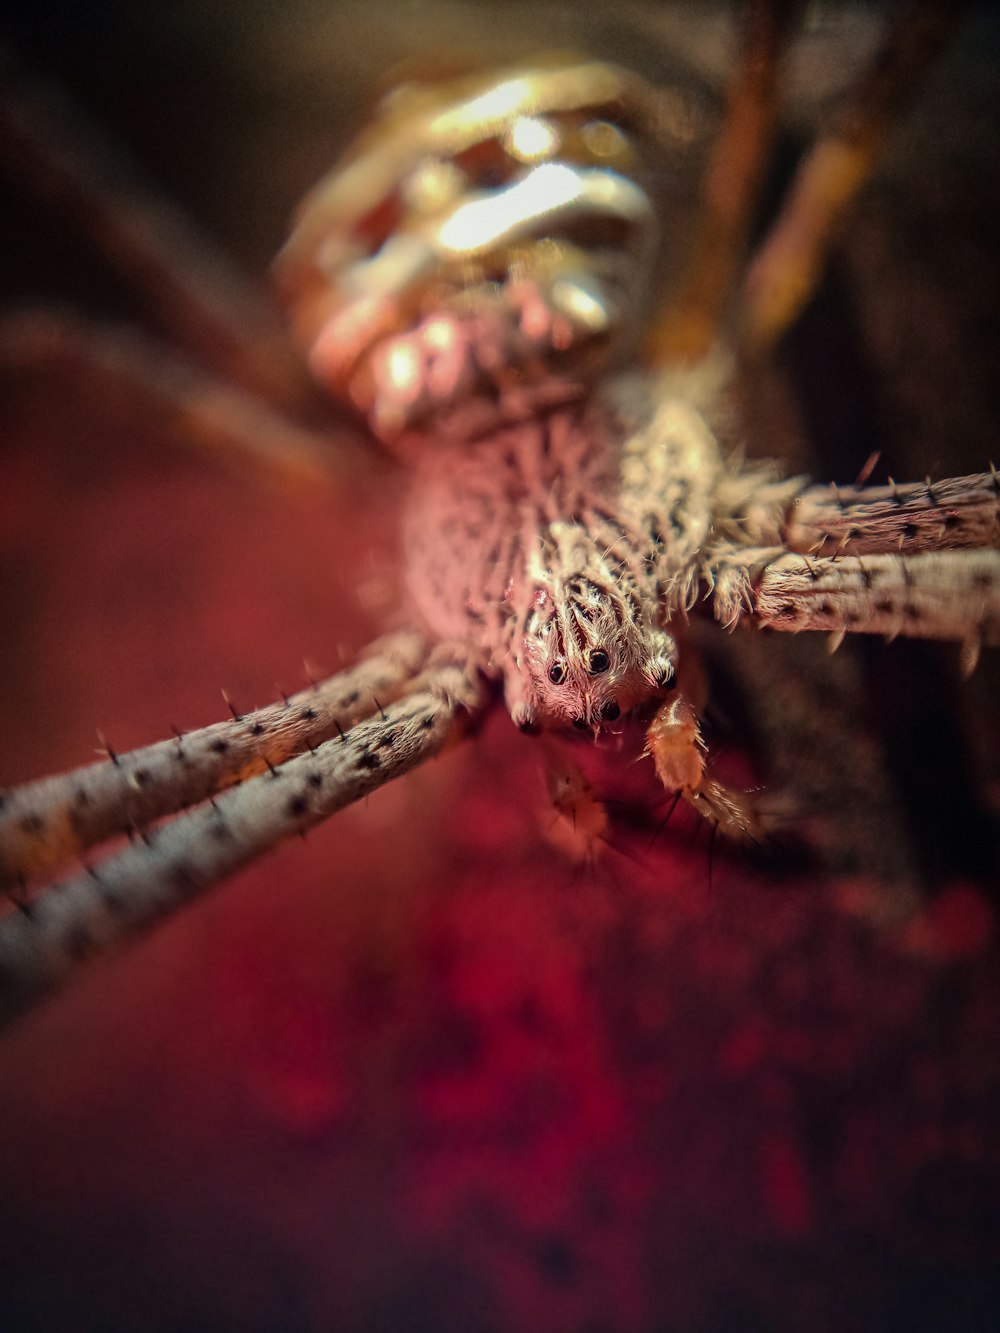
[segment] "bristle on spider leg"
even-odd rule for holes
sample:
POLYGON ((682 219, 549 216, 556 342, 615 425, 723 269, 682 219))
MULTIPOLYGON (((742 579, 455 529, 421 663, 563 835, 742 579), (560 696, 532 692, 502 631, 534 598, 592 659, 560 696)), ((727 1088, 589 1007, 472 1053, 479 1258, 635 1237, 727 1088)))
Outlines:
POLYGON ((242 716, 233 708, 233 718, 120 756, 101 738, 106 761, 10 790, 0 808, 0 887, 23 877, 28 883, 50 873, 62 862, 130 827, 142 828, 151 821, 195 803, 228 786, 273 766, 347 728, 374 712, 373 688, 388 702, 418 685, 428 648, 421 635, 407 632, 376 642, 356 666, 275 705, 242 716))
POLYGON ((784 520, 782 539, 789 550, 827 555, 833 552, 856 555, 887 553, 903 550, 907 555, 925 551, 1000 547, 1000 507, 989 472, 929 482, 832 488, 820 486, 804 489, 793 501, 784 520))
POLYGON ((462 666, 440 667, 421 690, 387 707, 385 716, 359 721, 345 737, 289 760, 279 769, 280 784, 267 775, 251 778, 162 827, 150 842, 139 842, 35 898, 28 916, 13 912, 0 921, 0 1026, 11 1021, 66 983, 83 963, 129 941, 288 837, 307 831, 336 811, 417 766, 463 732, 465 716, 480 705, 479 682, 462 666))
POLYGON ((809 564, 800 554, 786 554, 769 563, 755 581, 751 617, 757 625, 788 632, 807 630, 846 631, 955 641, 964 644, 974 639, 990 643, 1000 642, 1000 550, 957 550, 906 555, 872 555, 863 560, 856 556, 821 558, 809 564))

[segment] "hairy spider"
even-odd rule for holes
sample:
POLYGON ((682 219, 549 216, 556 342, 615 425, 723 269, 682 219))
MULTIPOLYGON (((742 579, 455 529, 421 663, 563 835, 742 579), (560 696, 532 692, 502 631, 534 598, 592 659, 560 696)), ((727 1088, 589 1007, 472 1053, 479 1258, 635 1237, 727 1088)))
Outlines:
MULTIPOLYGON (((620 719, 656 709, 646 741, 660 781, 729 833, 752 834, 760 824, 751 803, 710 775, 684 660, 689 615, 706 599, 722 626, 955 639, 970 669, 982 644, 1000 638, 999 479, 993 469, 957 479, 865 487, 811 486, 722 448, 705 419, 723 396, 715 338, 753 209, 774 112, 776 69, 792 23, 783 5, 751 8, 742 67, 709 169, 703 229, 637 373, 619 369, 633 350, 654 248, 657 212, 646 182, 658 153, 689 129, 681 107, 614 65, 561 58, 433 85, 412 82, 384 102, 375 125, 308 199, 277 268, 296 332, 316 377, 360 411, 409 468, 402 538, 409 628, 362 654, 359 664, 276 705, 223 723, 5 794, 2 816, 5 885, 16 895, 0 935, 0 988, 11 1015, 53 989, 82 962, 207 888, 287 835, 304 830, 440 751, 490 699, 489 681, 501 681, 510 717, 524 731, 568 727, 621 735, 620 719), (125 830, 134 845, 38 897, 16 896, 42 875, 125 830)), ((109 250, 119 245, 191 344, 206 343, 237 384, 270 396, 278 412, 136 355, 136 345, 57 324, 23 325, 10 340, 20 356, 80 363, 122 392, 168 405, 188 432, 257 452, 293 474, 316 475, 320 433, 286 419, 284 403, 308 412, 308 397, 269 333, 247 335, 228 296, 217 328, 211 300, 165 261, 155 219, 149 233, 16 120, 8 128, 14 154, 82 209, 109 250)), ((791 322, 816 281, 834 232, 907 95, 947 33, 944 11, 927 7, 889 32, 883 59, 804 160, 788 202, 751 265, 738 315, 738 353, 753 366, 791 322)))

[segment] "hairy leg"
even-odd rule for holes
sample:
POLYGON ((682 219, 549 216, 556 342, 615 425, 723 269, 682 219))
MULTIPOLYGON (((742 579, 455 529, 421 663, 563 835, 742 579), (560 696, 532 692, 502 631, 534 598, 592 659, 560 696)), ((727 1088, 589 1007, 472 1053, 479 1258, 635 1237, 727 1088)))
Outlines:
POLYGON ((83 964, 132 939, 290 836, 302 834, 340 809, 417 766, 462 734, 466 717, 481 701, 479 681, 463 667, 448 663, 430 671, 420 689, 344 733, 270 771, 251 779, 138 839, 133 845, 9 913, 0 923, 0 1025, 13 1020, 69 981, 83 964))

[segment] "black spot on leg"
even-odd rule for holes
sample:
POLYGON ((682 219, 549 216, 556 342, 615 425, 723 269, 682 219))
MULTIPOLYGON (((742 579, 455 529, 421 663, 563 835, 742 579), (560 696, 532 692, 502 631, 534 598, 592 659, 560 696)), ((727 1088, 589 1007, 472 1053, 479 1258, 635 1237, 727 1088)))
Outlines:
POLYGON ((308 802, 304 795, 300 794, 294 796, 287 802, 286 809, 287 814, 294 818, 298 818, 304 815, 309 809, 308 802))
POLYGON ((391 749, 395 742, 397 737, 397 732, 393 729, 387 729, 379 738, 376 743, 377 749, 391 749))
POLYGON ((151 776, 148 770, 143 768, 137 768, 132 775, 133 780, 137 786, 141 788, 147 786, 151 780, 151 776))
POLYGON ((874 604, 876 611, 885 614, 890 614, 896 609, 893 601, 889 598, 884 597, 878 599, 874 604))
POLYGON ((91 804, 92 799, 89 792, 84 787, 79 787, 74 791, 73 798, 73 804, 77 809, 81 809, 85 808, 91 804))
POLYGON ((259 720, 255 720, 251 724, 249 729, 251 734, 256 737, 265 733, 266 727, 264 723, 259 720))
POLYGON ((89 931, 81 924, 71 926, 64 937, 63 946, 68 956, 76 962, 81 962, 93 951, 94 943, 89 931))
POLYGON ((795 619, 797 615, 797 608, 793 602, 786 602, 777 608, 774 614, 774 619, 787 620, 795 619))
POLYGON ((43 833, 45 826, 43 818, 38 813, 31 813, 22 817, 18 822, 18 826, 22 833, 26 835, 36 837, 43 833))
POLYGON ((319 789, 323 783, 323 777, 321 773, 317 771, 314 771, 307 775, 307 784, 314 789, 319 789))
POLYGON ((431 729, 434 725, 435 720, 432 714, 428 714, 420 719, 420 727, 425 730, 431 729))
POLYGON ((189 864, 183 861, 179 861, 170 867, 168 873, 169 881, 174 888, 181 892, 191 892, 197 887, 197 879, 193 869, 189 864))
POLYGON ((299 714, 300 719, 304 721, 311 721, 316 719, 317 715, 316 711, 311 707, 304 707, 299 714))
POLYGON ((222 755, 228 752, 229 748, 229 743, 223 738, 219 737, 211 742, 209 749, 218 755, 222 755))
POLYGON ((993 584, 993 579, 991 575, 983 571, 979 571, 974 574, 971 581, 974 588, 978 590, 985 590, 991 588, 993 584))
POLYGON ((375 770, 381 767, 381 760, 377 754, 372 751, 365 750, 359 757, 357 761, 357 766, 364 769, 375 770))
POLYGON ((913 541, 918 536, 918 529, 916 524, 909 522, 904 524, 901 530, 901 535, 904 541, 913 541))

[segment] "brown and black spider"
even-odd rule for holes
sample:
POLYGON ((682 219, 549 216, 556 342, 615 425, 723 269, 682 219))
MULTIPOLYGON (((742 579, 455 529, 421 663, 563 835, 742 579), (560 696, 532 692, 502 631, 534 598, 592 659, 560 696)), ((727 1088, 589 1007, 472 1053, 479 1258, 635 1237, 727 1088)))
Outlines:
MULTIPOLYGON (((43 656, 60 658, 57 680, 30 679, 21 688, 8 733, 12 753, 28 755, 42 717, 53 749, 9 775, 18 778, 80 760, 94 717, 103 725, 113 748, 119 753, 155 734, 162 734, 171 721, 186 726, 192 717, 211 715, 206 704, 194 696, 192 681, 224 680, 237 711, 249 718, 251 703, 273 695, 272 680, 293 674, 302 655, 316 656, 326 672, 339 666, 327 645, 335 643, 349 661, 393 611, 392 560, 385 547, 396 542, 393 521, 392 473, 382 463, 379 487, 354 476, 352 494, 335 494, 325 510, 318 500, 307 501, 305 520, 299 502, 283 492, 273 496, 254 481, 187 457, 174 464, 169 423, 158 425, 150 452, 137 456, 129 446, 138 434, 146 444, 150 431, 135 421, 106 410, 98 426, 90 427, 83 412, 71 406, 68 420, 52 423, 60 406, 22 386, 12 390, 16 421, 24 424, 24 439, 33 447, 41 434, 40 450, 12 455, 13 465, 47 474, 40 483, 55 490, 85 488, 90 511, 82 515, 69 505, 64 519, 56 508, 57 494, 38 503, 38 519, 21 509, 23 525, 44 523, 48 534, 67 523, 66 540, 71 550, 101 553, 101 533, 113 566, 113 579, 103 585, 103 595, 114 601, 122 636, 114 642, 138 645, 130 651, 144 654, 154 669, 119 658, 107 629, 95 616, 96 587, 87 561, 70 559, 61 605, 47 619, 50 648, 43 656), (149 688, 150 713, 131 721, 118 707, 141 688, 149 688), (82 707, 71 681, 92 673, 104 697, 82 707), (51 436, 64 435, 71 425, 76 443, 75 462, 60 461, 51 436), (183 626, 196 625, 195 632, 164 636, 162 627, 171 602, 183 626), (151 553, 158 530, 164 532, 169 548, 161 564, 151 553), (183 678, 186 692, 170 697, 171 679, 183 678), (111 473, 115 484, 106 490, 104 476, 111 473), (65 744, 66 760, 54 751, 65 744), (185 572, 187 555, 194 566, 185 572), (284 604, 297 602, 290 613, 284 604)), ((358 954, 375 975, 374 989, 384 986, 385 950, 395 959, 423 946, 406 942, 407 932, 423 940, 429 922, 417 900, 430 884, 446 896, 480 857, 498 859, 498 869, 489 872, 483 903, 494 902, 503 914, 500 880, 509 888, 512 916, 525 905, 525 894, 541 892, 541 903, 551 905, 567 875, 533 830, 530 810, 536 799, 520 795, 530 784, 532 747, 512 734, 499 711, 476 742, 415 776, 411 786, 381 793, 368 812, 346 815, 347 827, 312 839, 305 849, 293 848, 255 873, 241 901, 227 892, 216 909, 204 908, 207 929, 226 934, 222 911, 246 913, 245 920, 301 943, 300 936, 314 927, 338 959, 331 964, 331 976, 355 975, 343 939, 363 940, 358 954), (328 882, 331 866, 344 906, 325 916, 318 891, 311 898, 298 928, 290 923, 292 911, 281 892, 287 880, 303 888, 328 882), (383 907, 361 908, 365 884, 386 895, 383 907), (509 773, 506 794, 493 786, 501 769, 509 773), (402 829, 407 853, 381 844, 400 838, 402 829), (362 841, 363 830, 373 824, 377 831, 362 841), (483 794, 477 798, 470 789, 480 783, 483 794)), ((810 423, 825 410, 809 394, 818 395, 820 381, 835 424, 825 432, 846 439, 846 453, 834 462, 808 465, 812 474, 851 476, 877 447, 890 454, 882 432, 863 422, 865 404, 845 401, 845 385, 851 385, 850 398, 862 374, 871 378, 883 400, 880 405, 892 421, 887 433, 894 448, 898 448, 898 433, 935 395, 928 383, 913 383, 900 363, 927 345, 915 336, 916 350, 903 351, 899 336, 907 321, 878 290, 852 290, 849 300, 856 303, 855 320, 845 316, 844 267, 881 278, 907 308, 906 284, 914 271, 906 256, 894 256, 902 271, 894 273, 888 260, 882 274, 879 246, 885 244, 879 225, 900 206, 893 193, 903 188, 891 172, 874 219, 862 217, 864 244, 845 261, 838 277, 823 293, 822 310, 790 341, 786 354, 804 399, 798 407, 787 393, 788 365, 767 371, 757 383, 761 400, 750 403, 750 418, 759 431, 763 420, 766 439, 756 449, 763 457, 776 452, 773 441, 775 415, 783 424, 782 439, 799 434, 787 424, 801 418, 810 423), (853 354, 856 325, 883 340, 872 361, 839 367, 836 362, 853 354), (841 344, 825 342, 818 356, 814 346, 832 328, 848 335, 841 344), (885 372, 887 361, 900 372, 899 389, 885 372)), ((809 747, 827 746, 820 765, 836 772, 831 788, 817 804, 802 802, 816 825, 817 836, 834 844, 831 855, 854 859, 854 868, 899 870, 904 884, 918 881, 912 840, 905 830, 907 818, 892 809, 898 800, 892 787, 880 792, 877 806, 870 798, 886 780, 884 767, 874 767, 872 776, 851 772, 857 744, 867 743, 870 764, 878 764, 877 751, 857 717, 858 706, 848 698, 846 721, 828 701, 832 695, 850 696, 858 678, 855 656, 833 658, 834 686, 818 653, 804 645, 806 666, 775 682, 758 646, 741 640, 706 647, 708 657, 733 651, 721 665, 723 699, 731 710, 742 699, 760 695, 764 715, 776 700, 788 701, 787 712, 801 714, 800 725, 811 725, 809 747), (867 806, 858 812, 859 789, 867 806), (877 864, 877 850, 885 851, 885 862, 877 864)), ((988 718, 990 703, 982 677, 973 677, 968 695, 958 683, 957 663, 938 650, 907 655, 908 668, 891 666, 892 659, 877 646, 862 651, 873 659, 876 671, 896 678, 876 698, 893 700, 899 709, 897 727, 911 734, 921 729, 934 757, 956 748, 954 733, 940 720, 955 708, 973 710, 988 718)), ((903 476, 942 475, 980 466, 990 447, 984 431, 969 424, 977 415, 964 396, 975 398, 987 380, 970 365, 961 395, 936 394, 947 402, 938 419, 959 417, 968 451, 961 460, 942 447, 926 422, 909 461, 881 463, 883 469, 903 476)), ((702 909, 690 907, 705 880, 704 853, 663 846, 662 839, 646 854, 644 833, 637 844, 622 814, 623 840, 642 847, 644 864, 624 871, 615 863, 614 880, 626 875, 631 893, 647 883, 659 883, 662 894, 678 893, 674 926, 690 908, 692 921, 702 909)), ((966 822, 951 825, 948 847, 937 849, 936 873, 975 868, 959 861, 960 828, 978 833, 975 814, 983 792, 982 782, 969 780, 967 772, 959 777, 961 798, 952 808, 952 817, 966 822)), ((796 778, 788 758, 788 747, 804 746, 800 732, 782 738, 781 730, 758 720, 759 733, 778 748, 778 786, 795 790, 814 780, 815 772, 796 778)), ((568 908, 572 929, 593 932, 595 904, 613 896, 599 875, 571 888, 582 900, 576 908, 568 908)), ((914 332, 935 344, 947 343, 964 314, 934 309, 945 330, 930 323, 914 332)), ((649 800, 656 792, 641 768, 621 779, 625 791, 607 793, 649 800)), ((165 996, 176 996, 179 983, 163 976, 143 1004, 143 1013, 161 1010, 165 996)), ((41 583, 38 559, 22 564, 21 613, 36 600, 26 590, 41 583)), ((372 725, 378 732, 380 707, 391 708, 390 695, 376 685, 372 725)), ((942 202, 936 197, 909 222, 917 233, 942 202)), ((272 210, 282 213, 308 175, 303 175, 272 210)), ((702 91, 695 101, 699 114, 708 114, 712 94, 702 91)), ((882 906, 896 899, 889 890, 872 889, 873 900, 882 906)), ((194 928, 180 926, 173 928, 174 949, 194 928)), ((320 950, 305 948, 306 966, 317 967, 320 950)), ((143 965, 123 960, 116 968, 120 977, 143 965)), ((750 909, 735 891, 734 919, 750 909)), ((169 941, 161 946, 164 969, 172 966, 169 941)), ((752 780, 736 768, 731 781, 745 784, 752 780)), ((792 452, 790 471, 804 467, 804 460, 792 452)), ((215 952, 211 934, 203 937, 202 951, 215 952)), ((181 965, 180 975, 191 981, 191 963, 181 965)), ((31 898, 21 900, 21 915, 31 911, 31 898)), ((917 295, 930 309, 929 287, 917 295)), ((657 810, 647 823, 651 833, 660 817, 657 810)), ((317 154, 309 173, 326 165, 317 154)), ((657 61, 650 59, 646 70, 655 77, 657 61)), ((308 688, 298 708, 309 710, 308 688)), ((949 784, 955 781, 955 769, 948 759, 949 784)), ((94 981, 90 995, 107 994, 94 981)), ((609 780, 591 775, 599 790, 609 780)), ((784 654, 785 644, 762 646, 784 654)), ((77 940, 81 953, 94 941, 77 940)), ((909 165, 904 144, 902 178, 909 165)), ((920 171, 934 179, 938 173, 923 166, 920 171)), ((473 901, 460 889, 464 909, 473 901)), ((621 58, 629 52, 613 49, 607 53, 621 58)), ((696 48, 688 66, 700 64, 696 48)), ((155 958, 148 945, 140 957, 155 958)), ((984 751, 989 755, 988 736, 982 736, 984 751)), ((732 870, 733 878, 755 873, 732 870)), ((142 856, 141 838, 134 855, 142 856)))

